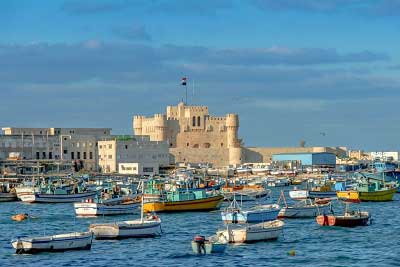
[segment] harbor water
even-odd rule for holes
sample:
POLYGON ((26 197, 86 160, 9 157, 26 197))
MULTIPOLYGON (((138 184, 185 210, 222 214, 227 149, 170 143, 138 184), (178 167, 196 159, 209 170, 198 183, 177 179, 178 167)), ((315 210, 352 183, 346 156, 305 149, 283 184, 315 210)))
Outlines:
MULTIPOLYGON (((230 245, 224 254, 194 256, 191 250, 191 240, 196 234, 211 235, 223 227, 219 211, 160 214, 163 233, 161 237, 104 241, 94 240, 91 251, 72 251, 57 253, 43 253, 35 255, 17 255, 10 244, 11 239, 23 235, 33 236, 48 235, 77 231, 86 231, 90 223, 109 222, 139 218, 139 210, 135 215, 91 218, 76 218, 72 204, 27 204, 19 202, 0 203, 1 208, 0 223, 2 231, 0 238, 0 266, 399 266, 400 244, 400 220, 399 205, 400 195, 396 194, 394 201, 382 203, 361 203, 359 207, 370 212, 373 219, 371 226, 351 228, 320 227, 314 219, 286 219, 284 232, 277 241, 238 245, 230 245), (18 213, 27 213, 34 217, 21 222, 12 221, 10 217, 18 213)), ((273 190, 272 198, 268 202, 276 201, 280 194, 280 190, 273 190)), ((251 205, 245 202, 244 206, 251 205)))

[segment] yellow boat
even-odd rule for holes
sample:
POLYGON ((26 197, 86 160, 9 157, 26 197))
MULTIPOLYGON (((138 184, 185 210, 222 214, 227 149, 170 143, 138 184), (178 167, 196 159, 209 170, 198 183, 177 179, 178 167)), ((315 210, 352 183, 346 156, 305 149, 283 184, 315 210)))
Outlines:
POLYGON ((357 191, 337 191, 336 193, 338 198, 352 201, 356 201, 360 200, 359 196, 359 192, 357 191))
POLYGON ((222 195, 217 195, 198 199, 185 200, 173 201, 153 201, 144 203, 143 210, 144 208, 144 212, 167 212, 188 211, 192 211, 213 210, 219 208, 220 205, 224 198, 222 195))
POLYGON ((396 188, 387 188, 389 189, 385 189, 376 191, 367 192, 351 191, 338 191, 337 194, 338 198, 342 198, 350 200, 356 200, 358 199, 362 201, 372 201, 377 202, 390 201, 394 198, 393 197, 397 190, 396 188))

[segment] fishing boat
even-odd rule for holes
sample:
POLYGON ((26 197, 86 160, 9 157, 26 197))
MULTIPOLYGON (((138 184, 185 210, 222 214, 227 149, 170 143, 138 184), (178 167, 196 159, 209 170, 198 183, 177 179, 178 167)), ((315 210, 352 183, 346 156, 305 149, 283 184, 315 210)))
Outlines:
POLYGON ((88 199, 83 201, 79 203, 74 203, 75 214, 79 217, 91 217, 100 216, 130 214, 134 213, 137 208, 141 202, 134 198, 130 197, 120 197, 122 198, 100 201, 102 200, 98 200, 88 199))
POLYGON ((73 233, 61 234, 57 235, 38 237, 19 237, 11 242, 13 247, 16 251, 17 254, 24 253, 29 253, 27 254, 42 252, 53 252, 71 250, 90 250, 92 244, 93 234, 90 232, 75 232, 73 233))
POLYGON ((7 182, 0 184, 0 202, 7 202, 14 201, 18 200, 15 188, 14 186, 7 182))
POLYGON ((309 192, 308 190, 298 189, 295 187, 294 189, 289 191, 289 195, 291 199, 297 200, 301 200, 309 198, 309 192))
POLYGON ((339 198, 345 197, 348 195, 354 199, 358 197, 361 201, 371 201, 376 202, 391 201, 396 193, 397 189, 393 184, 389 184, 382 180, 376 179, 371 177, 367 177, 361 173, 363 176, 357 183, 352 190, 346 191, 340 191, 336 193, 339 198), (355 192, 357 192, 358 196, 357 195, 355 192))
POLYGON ((144 218, 144 197, 142 193, 141 202, 141 218, 136 220, 116 222, 112 223, 96 224, 91 224, 89 227, 89 231, 93 233, 96 239, 121 239, 125 238, 148 237, 152 237, 156 236, 161 235, 161 219, 156 215, 149 215, 144 218))
POLYGON ((229 241, 223 238, 218 238, 216 235, 206 238, 203 236, 197 235, 193 240, 191 243, 192 247, 193 253, 198 254, 207 254, 218 253, 222 253, 226 250, 228 242, 229 241))
POLYGON ((258 205, 247 210, 243 210, 238 204, 235 199, 231 203, 229 207, 224 210, 221 215, 223 222, 228 223, 256 223, 276 220, 280 210, 280 206, 276 204, 262 205, 258 205))
POLYGON ((233 201, 234 197, 235 198, 240 201, 254 201, 258 199, 262 199, 267 197, 271 194, 271 190, 267 189, 260 185, 251 185, 247 184, 243 185, 236 185, 236 181, 233 186, 224 186, 221 190, 221 191, 224 196, 225 200, 229 201, 233 201))
POLYGON ((132 214, 140 204, 140 198, 135 195, 130 195, 131 191, 126 189, 116 185, 109 185, 111 186, 106 186, 102 189, 101 194, 95 196, 94 198, 86 199, 79 203, 74 203, 75 214, 79 217, 91 217, 107 215, 111 215, 132 214))
POLYGON ((317 204, 310 199, 306 199, 296 203, 292 206, 290 206, 286 204, 280 211, 278 215, 278 218, 301 218, 316 217, 318 214, 323 213, 327 213, 331 210, 331 206, 330 203, 322 204, 317 204))
POLYGON ((276 240, 283 231, 284 222, 279 220, 273 220, 275 221, 264 222, 256 224, 247 224, 243 225, 237 224, 228 224, 226 229, 217 232, 217 236, 221 238, 227 239, 231 243, 248 243, 260 241, 272 240, 276 240))
POLYGON ((154 215, 149 216, 141 219, 101 224, 91 224, 89 227, 89 231, 93 233, 96 239, 120 239, 127 238, 148 237, 152 237, 156 236, 161 235, 161 220, 158 216, 154 215))
POLYGON ((219 208, 220 205, 224 198, 222 195, 216 192, 208 192, 204 189, 200 188, 182 188, 172 187, 169 191, 165 191, 159 184, 149 181, 144 191, 144 212, 167 212, 188 211, 192 211, 213 210, 219 208), (156 191, 154 188, 155 184, 157 186, 156 191))
POLYGON ((17 191, 17 195, 23 202, 34 203, 69 203, 78 202, 87 199, 94 198, 98 191, 87 191, 82 184, 78 183, 75 184, 71 187, 57 187, 50 183, 39 188, 33 186, 29 191, 29 188, 21 188, 21 190, 17 191))

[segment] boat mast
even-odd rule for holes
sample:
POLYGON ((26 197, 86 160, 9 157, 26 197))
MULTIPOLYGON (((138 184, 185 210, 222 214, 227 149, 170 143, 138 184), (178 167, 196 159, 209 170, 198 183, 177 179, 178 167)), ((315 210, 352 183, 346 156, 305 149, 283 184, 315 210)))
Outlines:
POLYGON ((141 204, 141 222, 142 224, 144 220, 143 219, 143 215, 144 199, 144 181, 142 181, 141 184, 142 189, 141 204))

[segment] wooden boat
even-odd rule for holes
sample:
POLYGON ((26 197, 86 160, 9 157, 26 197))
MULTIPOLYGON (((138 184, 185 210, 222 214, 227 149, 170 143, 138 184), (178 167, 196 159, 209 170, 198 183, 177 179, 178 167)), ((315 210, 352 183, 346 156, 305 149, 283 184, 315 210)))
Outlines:
POLYGON ((23 202, 34 203, 71 203, 81 201, 86 199, 93 198, 97 193, 96 191, 92 191, 76 193, 69 193, 63 190, 59 190, 52 193, 45 193, 33 192, 24 194, 20 196, 20 198, 23 202))
POLYGON ((10 185, 7 181, 6 183, 1 183, 0 186, 0 202, 5 202, 16 201, 18 200, 16 192, 14 185, 10 185))
POLYGON ((272 190, 266 189, 262 186, 258 185, 235 185, 233 186, 227 186, 223 187, 221 191, 224 196, 225 200, 229 201, 233 201, 234 197, 235 198, 239 201, 252 201, 265 198, 269 196, 272 190))
POLYGON ((141 204, 142 202, 141 211, 141 218, 137 220, 125 221, 112 223, 98 224, 91 224, 89 227, 90 232, 94 233, 96 239, 117 239, 139 237, 153 237, 161 234, 161 219, 156 215, 150 215, 144 218, 144 197, 142 191, 141 204))
POLYGON ((318 224, 322 226, 331 226, 350 227, 363 226, 367 225, 370 217, 368 212, 362 211, 354 211, 352 212, 347 212, 343 214, 345 215, 319 215, 316 219, 318 224))
POLYGON ((207 194, 205 189, 178 189, 177 190, 168 192, 160 199, 155 201, 153 200, 146 200, 147 195, 145 191, 144 212, 169 212, 186 211, 190 211, 213 210, 219 208, 220 205, 224 198, 221 194, 207 194))
POLYGON ((226 230, 218 231, 216 236, 221 236, 221 238, 227 239, 231 243, 248 243, 260 241, 272 240, 276 240, 283 231, 284 222, 279 220, 272 221, 255 224, 246 225, 234 224, 228 224, 226 230))
POLYGON ((89 227, 89 231, 93 233, 96 239, 121 239, 125 238, 148 237, 152 237, 156 236, 161 235, 161 220, 157 215, 152 215, 148 217, 143 219, 124 221, 112 223, 98 224, 91 224, 89 227))
POLYGON ((132 214, 137 208, 140 204, 140 201, 136 200, 137 199, 126 197, 122 197, 124 198, 112 199, 108 201, 98 202, 93 202, 93 199, 88 199, 82 202, 78 203, 74 203, 75 214, 79 217, 91 217, 100 216, 107 215, 105 216, 111 215, 132 214))
POLYGON ((293 189, 295 190, 290 190, 289 193, 290 198, 294 199, 295 200, 301 200, 309 198, 309 191, 307 190, 300 190, 296 188, 293 189))
POLYGON ((93 236, 91 232, 76 232, 74 233, 62 234, 49 236, 37 237, 20 237, 12 241, 12 245, 15 250, 17 254, 24 253, 52 252, 71 250, 87 250, 91 249, 92 241, 93 236))
POLYGON ((206 238, 203 236, 195 236, 194 240, 191 242, 193 253, 198 254, 207 254, 218 253, 222 253, 226 250, 228 242, 225 238, 225 241, 223 238, 219 238, 215 235, 210 237, 206 238))
POLYGON ((319 204, 313 203, 311 199, 306 199, 294 204, 293 206, 289 206, 287 205, 283 207, 280 211, 278 215, 278 218, 301 218, 316 217, 318 214, 330 212, 331 208, 331 207, 330 203, 323 204, 319 204))
POLYGON ((227 209, 222 212, 221 211, 221 215, 223 222, 228 223, 256 223, 276 220, 280 210, 280 206, 276 204, 262 205, 256 206, 247 210, 243 210, 237 203, 235 198, 234 200, 227 209))

